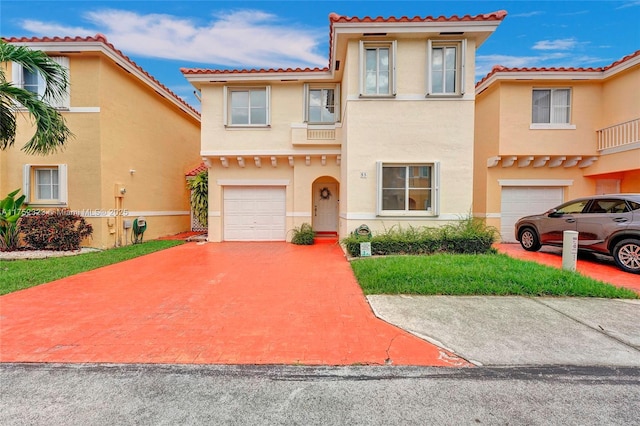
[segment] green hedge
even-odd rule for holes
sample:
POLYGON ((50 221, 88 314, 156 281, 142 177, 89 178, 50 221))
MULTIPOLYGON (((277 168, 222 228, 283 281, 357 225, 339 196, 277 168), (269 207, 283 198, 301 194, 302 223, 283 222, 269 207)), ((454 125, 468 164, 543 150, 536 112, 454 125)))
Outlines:
POLYGON ((394 227, 383 233, 371 236, 351 235, 341 241, 351 257, 360 257, 360 242, 371 242, 371 255, 410 254, 429 254, 441 252, 470 254, 487 253, 492 250, 492 245, 496 240, 497 232, 495 228, 489 227, 480 219, 468 218, 457 223, 438 227, 394 227))

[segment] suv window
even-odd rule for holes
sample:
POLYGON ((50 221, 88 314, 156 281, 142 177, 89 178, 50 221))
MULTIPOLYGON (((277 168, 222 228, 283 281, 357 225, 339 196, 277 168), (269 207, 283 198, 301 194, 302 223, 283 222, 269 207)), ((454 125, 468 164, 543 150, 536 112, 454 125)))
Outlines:
POLYGON ((579 200, 581 201, 572 202, 568 204, 558 207, 555 214, 559 215, 568 214, 582 213, 589 200, 579 200))
POLYGON ((629 211, 629 210, 624 200, 612 199, 600 199, 594 200, 589 208, 587 213, 624 213, 629 211))

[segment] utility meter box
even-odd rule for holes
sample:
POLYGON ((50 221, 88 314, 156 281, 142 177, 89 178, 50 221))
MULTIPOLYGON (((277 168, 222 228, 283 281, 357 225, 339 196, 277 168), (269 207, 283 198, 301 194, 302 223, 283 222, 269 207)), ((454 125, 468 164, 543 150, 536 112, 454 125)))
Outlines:
POLYGON ((126 192, 126 187, 123 185, 125 184, 117 183, 116 183, 114 187, 114 194, 116 198, 121 198, 125 196, 126 192))
POLYGON ((123 221, 123 228, 126 229, 130 229, 132 226, 132 220, 128 219, 127 219, 123 221))

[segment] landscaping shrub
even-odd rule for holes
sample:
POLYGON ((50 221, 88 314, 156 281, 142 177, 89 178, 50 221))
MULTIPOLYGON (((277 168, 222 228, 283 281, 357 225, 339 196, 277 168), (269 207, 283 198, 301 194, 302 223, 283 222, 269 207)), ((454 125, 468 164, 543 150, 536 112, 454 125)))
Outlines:
POLYGON ((20 238, 20 232, 18 228, 17 223, 25 210, 24 206, 25 195, 15 198, 20 191, 20 188, 8 194, 4 199, 0 199, 0 251, 12 251, 17 250, 22 247, 22 242, 20 238))
POLYGON ((87 223, 83 217, 72 213, 67 210, 58 210, 50 212, 40 212, 36 214, 24 216, 19 220, 19 227, 29 248, 36 250, 52 250, 59 251, 76 250, 80 249, 80 244, 83 239, 92 235, 93 230, 91 225, 87 223))
POLYGON ((313 231, 312 227, 309 223, 304 223, 298 228, 294 228, 293 232, 293 236, 291 242, 298 245, 313 245, 314 243, 315 231, 313 231))
POLYGON ((409 254, 429 254, 440 252, 472 254, 490 252, 495 241, 497 233, 495 229, 486 225, 482 220, 471 218, 467 218, 457 223, 438 227, 410 227, 406 228, 394 227, 387 231, 370 237, 353 235, 341 240, 350 256, 357 258, 360 254, 360 243, 366 241, 371 242, 371 255, 409 254))

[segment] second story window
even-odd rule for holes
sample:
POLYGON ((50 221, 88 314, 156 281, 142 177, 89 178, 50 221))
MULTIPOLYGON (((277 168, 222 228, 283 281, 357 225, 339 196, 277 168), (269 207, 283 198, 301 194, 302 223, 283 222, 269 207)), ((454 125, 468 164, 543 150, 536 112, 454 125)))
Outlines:
POLYGON ((333 124, 341 120, 339 110, 340 98, 339 83, 330 87, 321 87, 305 85, 305 94, 307 98, 306 103, 307 110, 306 111, 305 121, 311 124, 333 124))
POLYGON ((361 41, 360 47, 361 61, 361 79, 360 90, 361 96, 390 96, 395 94, 395 83, 394 79, 395 65, 395 42, 367 42, 361 41))
MULTIPOLYGON (((44 78, 37 71, 33 71, 23 67, 20 63, 12 63, 12 80, 15 85, 38 95, 43 99, 45 94, 46 84, 44 78)), ((66 109, 70 107, 69 93, 67 89, 67 93, 56 99, 46 99, 44 100, 55 108, 66 109)), ((60 65, 68 72, 69 68, 69 57, 51 57, 52 60, 60 65)))
POLYGON ((269 125, 269 87, 249 88, 234 88, 228 87, 225 92, 227 99, 225 103, 227 107, 226 121, 225 125, 236 126, 265 126, 269 125))
POLYGON ((532 98, 532 123, 545 124, 570 124, 570 113, 571 93, 571 89, 533 89, 532 98))
POLYGON ((428 95, 442 95, 447 96, 464 94, 464 73, 465 41, 433 41, 429 40, 427 56, 428 57, 427 72, 427 89, 428 95))

